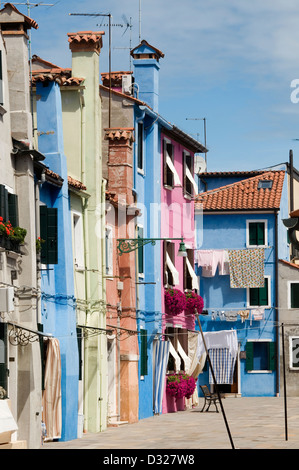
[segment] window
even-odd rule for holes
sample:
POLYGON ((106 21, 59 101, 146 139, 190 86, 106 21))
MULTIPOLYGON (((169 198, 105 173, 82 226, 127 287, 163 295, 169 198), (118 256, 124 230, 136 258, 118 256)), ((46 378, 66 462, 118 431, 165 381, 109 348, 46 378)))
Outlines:
POLYGON ((256 221, 247 221, 247 246, 267 246, 268 241, 267 238, 267 221, 260 221, 254 220, 256 221))
POLYGON ((269 277, 265 277, 265 280, 264 287, 256 288, 249 288, 249 306, 262 306, 269 307, 270 299, 270 281, 269 277))
POLYGON ((248 341, 246 344, 246 370, 249 372, 273 371, 276 370, 276 343, 271 341, 248 341))
MULTIPOLYGON (((143 276, 144 274, 144 247, 142 246, 140 247, 139 247, 137 251, 138 257, 138 272, 139 276, 143 276)), ((143 238, 143 227, 139 225, 137 227, 137 238, 143 238)))
POLYGON ((140 375, 143 376, 148 374, 148 369, 147 365, 148 361, 147 346, 147 330, 143 329, 141 329, 140 338, 140 375))
POLYGON ((297 370, 299 370, 299 337, 297 336, 293 336, 289 337, 289 361, 290 369, 297 370))
POLYGON ((289 298, 288 307, 291 308, 299 308, 299 282, 291 282, 291 280, 288 284, 288 300, 289 298))
POLYGON ((176 358, 170 352, 167 368, 168 371, 174 371, 178 368, 178 370, 186 370, 187 366, 184 360, 185 356, 188 356, 188 330, 184 328, 178 326, 172 327, 174 326, 166 326, 165 332, 173 346, 177 356, 176 358), (179 362, 179 366, 177 368, 176 359, 179 362))
POLYGON ((58 237, 57 214, 57 208, 49 208, 43 204, 40 208, 40 238, 44 241, 41 245, 41 262, 44 264, 58 264, 58 237))
POLYGON ((106 226, 105 231, 105 244, 106 264, 106 275, 113 275, 113 231, 112 227, 108 226, 106 226))
POLYGON ((76 269, 81 270, 83 270, 85 265, 84 260, 84 250, 83 231, 83 227, 82 216, 83 215, 78 212, 72 212, 73 222, 73 227, 74 249, 74 260, 76 267, 76 269))
POLYGON ((258 189, 270 189, 272 188, 273 180, 260 180, 258 184, 258 189))
POLYGON ((186 195, 192 197, 193 193, 193 187, 192 182, 193 176, 192 178, 193 171, 193 167, 192 162, 191 155, 186 153, 187 152, 183 152, 183 171, 184 191, 184 195, 186 195), (191 174, 192 180, 190 177, 191 174))
POLYGON ((18 196, 10 192, 4 185, 0 185, 0 216, 2 216, 5 222, 10 221, 13 227, 19 226, 18 215, 18 196))
POLYGON ((188 256, 183 258, 184 280, 184 290, 191 290, 195 289, 198 290, 198 282, 197 277, 194 271, 194 250, 192 249, 186 249, 187 255, 188 256))
POLYGON ((163 183, 168 189, 172 189, 174 186, 174 173, 172 168, 173 168, 174 157, 173 146, 171 142, 165 139, 163 141, 163 160, 164 170, 163 179, 163 183))
POLYGON ((164 269, 164 285, 173 286, 178 285, 179 283, 179 274, 175 267, 175 244, 166 240, 165 239, 163 246, 163 257, 164 257, 163 261, 164 269))
POLYGON ((137 135, 138 133, 137 148, 137 168, 142 172, 144 171, 144 167, 143 150, 143 123, 138 123, 138 128, 137 135))

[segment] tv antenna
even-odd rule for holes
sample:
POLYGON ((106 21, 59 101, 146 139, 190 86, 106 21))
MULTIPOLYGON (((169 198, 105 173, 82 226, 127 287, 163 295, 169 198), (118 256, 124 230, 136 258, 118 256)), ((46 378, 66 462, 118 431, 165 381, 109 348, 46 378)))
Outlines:
POLYGON ((109 12, 108 14, 96 13, 91 14, 85 13, 69 13, 70 16, 79 16, 100 17, 108 17, 109 19, 109 70, 109 109, 108 126, 110 129, 111 125, 111 22, 112 16, 109 12))
MULTIPOLYGON (((204 122, 204 142, 205 148, 206 150, 206 119, 205 117, 203 118, 186 118, 186 120, 203 120, 204 122)), ((207 154, 205 150, 205 163, 207 164, 207 154)))

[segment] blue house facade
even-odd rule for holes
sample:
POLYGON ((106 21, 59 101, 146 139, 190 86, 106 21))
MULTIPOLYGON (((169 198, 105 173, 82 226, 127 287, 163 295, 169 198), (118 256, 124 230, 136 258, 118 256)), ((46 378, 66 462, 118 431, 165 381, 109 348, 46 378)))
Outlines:
MULTIPOLYGON (((255 172, 206 173, 199 178, 203 192, 199 193, 196 204, 197 248, 197 273, 200 278, 200 295, 204 298, 205 314, 200 316, 203 332, 227 332, 233 329, 237 331, 238 349, 235 359, 233 379, 219 379, 219 388, 221 392, 241 396, 276 396, 279 392, 279 375, 278 371, 279 345, 278 274, 278 259, 288 259, 289 255, 286 230, 282 222, 288 212, 287 180, 285 170, 255 172), (246 270, 251 267, 252 278, 245 277, 246 270), (254 262, 249 260, 248 256, 257 257, 254 262), (240 284, 238 276, 242 272, 240 284), (260 283, 262 275, 264 282, 260 283)), ((197 381, 201 385, 211 383, 209 367, 205 366, 197 381)))
POLYGON ((59 438, 65 441, 77 438, 79 361, 76 328, 76 307, 74 295, 73 265, 71 221, 69 202, 67 167, 63 147, 62 119, 60 85, 53 80, 46 83, 36 82, 36 93, 38 98, 36 102, 36 109, 39 149, 45 156, 43 163, 46 167, 43 178, 39 183, 40 205, 39 209, 41 246, 40 261, 41 319, 44 330, 52 334, 59 343, 61 374, 61 433, 57 436, 51 435, 51 429, 46 430, 50 438, 59 438))

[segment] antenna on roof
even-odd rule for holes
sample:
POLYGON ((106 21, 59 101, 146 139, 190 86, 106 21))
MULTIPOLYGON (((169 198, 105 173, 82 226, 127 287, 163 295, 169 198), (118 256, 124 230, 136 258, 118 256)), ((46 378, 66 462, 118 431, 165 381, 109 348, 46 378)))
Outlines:
POLYGON ((96 13, 92 14, 84 13, 69 13, 70 16, 83 16, 98 17, 102 16, 103 17, 108 17, 109 19, 109 111, 108 126, 110 129, 111 125, 111 22, 112 16, 110 13, 106 14, 96 13))
MULTIPOLYGON (((186 118, 186 120, 203 120, 204 122, 204 140, 205 150, 206 148, 206 118, 186 118)), ((205 160, 207 166, 207 154, 205 151, 205 160)))
MULTIPOLYGON (((122 17, 124 22, 124 26, 126 26, 126 28, 122 36, 126 33, 129 28, 130 30, 130 37, 129 48, 125 47, 116 47, 113 49, 129 49, 131 52, 132 46, 132 17, 130 17, 130 23, 127 18, 123 13, 122 17)), ((131 59, 131 55, 129 54, 130 71, 132 70, 131 59)))

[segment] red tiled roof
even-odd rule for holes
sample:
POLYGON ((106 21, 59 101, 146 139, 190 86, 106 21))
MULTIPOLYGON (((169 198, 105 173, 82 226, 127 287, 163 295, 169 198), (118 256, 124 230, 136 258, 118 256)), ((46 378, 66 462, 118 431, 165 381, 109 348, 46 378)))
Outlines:
POLYGON ((293 267, 297 269, 299 269, 299 265, 289 261, 281 259, 279 259, 279 261, 289 266, 293 267))
POLYGON ((118 140, 122 139, 127 140, 129 139, 132 140, 134 139, 133 134, 134 128, 106 128, 108 129, 104 129, 105 133, 105 139, 108 140, 108 139, 113 140, 118 140))
POLYGON ((279 208, 285 173, 284 171, 266 171, 261 174, 241 181, 208 191, 197 195, 195 199, 195 207, 199 209, 216 211, 217 210, 262 210, 279 208), (258 183, 262 180, 273 180, 272 189, 258 189, 258 183))
POLYGON ((4 8, 0 11, 4 11, 7 7, 9 7, 24 18, 24 22, 28 25, 26 26, 32 27, 36 29, 38 29, 38 25, 36 21, 35 21, 31 18, 23 14, 11 3, 5 3, 4 8))
POLYGON ((77 43, 86 42, 84 43, 90 42, 97 43, 95 42, 101 41, 102 37, 105 33, 104 31, 97 32, 89 31, 80 31, 82 32, 68 33, 67 34, 69 39, 68 40, 69 43, 75 42, 77 43))
POLYGON ((75 179, 70 176, 68 176, 68 185, 76 189, 81 190, 85 190, 87 189, 85 185, 81 182, 80 181, 75 179))
POLYGON ((35 55, 34 54, 32 61, 33 65, 32 76, 32 83, 35 84, 40 81, 41 82, 54 81, 58 82, 62 86, 79 86, 84 80, 84 78, 74 77, 71 76, 72 70, 69 68, 62 68, 35 55))

